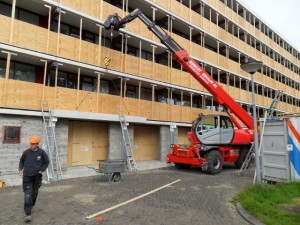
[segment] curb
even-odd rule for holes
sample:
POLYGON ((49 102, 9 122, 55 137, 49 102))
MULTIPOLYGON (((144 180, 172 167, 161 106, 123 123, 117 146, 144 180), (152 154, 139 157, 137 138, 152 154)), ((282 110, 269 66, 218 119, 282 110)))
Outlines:
POLYGON ((240 215, 247 221, 251 224, 254 225, 264 225, 264 224, 260 222, 257 218, 248 213, 242 206, 238 201, 236 204, 236 208, 240 215))

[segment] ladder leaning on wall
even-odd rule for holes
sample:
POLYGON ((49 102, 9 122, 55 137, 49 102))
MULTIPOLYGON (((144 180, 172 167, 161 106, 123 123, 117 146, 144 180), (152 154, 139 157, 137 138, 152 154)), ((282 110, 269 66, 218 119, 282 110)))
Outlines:
POLYGON ((44 128, 46 139, 46 144, 47 148, 46 150, 48 154, 50 163, 47 169, 48 182, 49 181, 56 181, 62 179, 62 174, 59 156, 56 140, 55 133, 55 125, 53 122, 53 118, 49 102, 47 101, 41 101, 41 105, 43 120, 44 128))
MULTIPOLYGON (((281 97, 283 93, 282 91, 278 90, 277 90, 270 106, 265 112, 264 118, 263 121, 263 125, 261 130, 260 141, 259 151, 257 152, 260 152, 263 136, 265 124, 267 118, 273 117, 273 114, 281 97)), ((246 156, 241 168, 238 174, 239 176, 244 174, 245 170, 248 168, 249 164, 255 153, 254 143, 252 145, 246 156)), ((259 157, 258 155, 257 157, 259 157)))
POLYGON ((128 130, 128 124, 126 121, 126 119, 120 108, 119 110, 119 117, 121 128, 122 133, 122 137, 126 152, 126 156, 127 166, 128 171, 135 171, 137 170, 137 166, 134 158, 133 155, 132 147, 128 130))

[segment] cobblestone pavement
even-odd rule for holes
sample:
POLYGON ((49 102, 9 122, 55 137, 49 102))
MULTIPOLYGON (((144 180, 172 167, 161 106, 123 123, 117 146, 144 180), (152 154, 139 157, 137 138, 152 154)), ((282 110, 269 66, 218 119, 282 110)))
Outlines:
MULTIPOLYGON (((213 176, 205 174, 200 169, 177 170, 173 167, 128 173, 122 173, 122 178, 120 182, 108 182, 106 176, 100 175, 82 178, 63 180, 42 185, 36 205, 33 210, 30 224, 39 225, 66 225, 70 224, 89 225, 169 225, 244 225, 248 224, 236 211, 235 205, 231 203, 231 199, 244 188, 252 183, 253 175, 253 168, 246 172, 242 177, 237 176, 238 170, 230 166, 225 167, 221 173, 213 176), (180 181, 172 185, 137 200, 98 216, 104 219, 98 222, 95 217, 88 219, 86 217, 95 213, 114 206, 172 182, 179 179, 180 181)), ((21 185, 14 187, 7 187, 0 189, 0 200, 1 204, 0 217, 0 224, 6 225, 23 224, 24 215, 23 210, 23 194, 21 185)))

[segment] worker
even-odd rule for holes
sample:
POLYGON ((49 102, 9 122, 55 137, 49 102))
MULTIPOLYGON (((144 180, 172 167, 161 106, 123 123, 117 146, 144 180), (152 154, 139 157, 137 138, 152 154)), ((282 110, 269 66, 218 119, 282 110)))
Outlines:
POLYGON ((30 148, 24 151, 20 159, 19 166, 19 174, 23 180, 24 204, 25 217, 24 222, 31 222, 31 211, 36 202, 37 197, 38 195, 38 191, 42 183, 42 174, 47 168, 49 163, 49 159, 47 153, 42 149, 38 146, 40 142, 40 137, 36 136, 32 136, 29 141, 30 145, 30 148))

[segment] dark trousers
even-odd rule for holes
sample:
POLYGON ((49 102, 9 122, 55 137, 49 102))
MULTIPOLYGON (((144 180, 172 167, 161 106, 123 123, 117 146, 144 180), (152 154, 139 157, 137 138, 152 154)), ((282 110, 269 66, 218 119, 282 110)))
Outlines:
POLYGON ((38 189, 40 188, 42 181, 42 174, 38 174, 34 176, 23 176, 23 183, 24 201, 24 210, 26 215, 31 215, 31 211, 33 206, 35 205, 38 194, 38 189))

